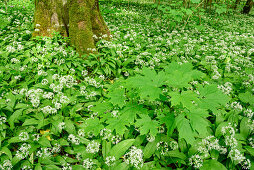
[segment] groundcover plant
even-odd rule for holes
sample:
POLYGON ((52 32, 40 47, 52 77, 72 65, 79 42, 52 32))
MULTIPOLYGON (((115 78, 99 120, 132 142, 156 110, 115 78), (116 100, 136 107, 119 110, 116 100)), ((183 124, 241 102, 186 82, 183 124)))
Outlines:
POLYGON ((148 4, 101 1, 101 10, 112 35, 111 41, 98 40, 96 53, 80 57, 73 48, 68 45, 69 41, 57 33, 51 38, 45 37, 32 37, 32 32, 38 30, 40 25, 33 25, 34 2, 29 0, 10 0, 0 4, 0 169, 6 170, 13 169, 66 169, 110 169, 114 170, 135 169, 218 169, 254 169, 254 20, 252 15, 233 14, 221 15, 220 9, 215 13, 204 13, 198 18, 188 18, 188 24, 166 14, 164 6, 159 7, 148 4), (197 24, 201 17, 202 25, 197 24))

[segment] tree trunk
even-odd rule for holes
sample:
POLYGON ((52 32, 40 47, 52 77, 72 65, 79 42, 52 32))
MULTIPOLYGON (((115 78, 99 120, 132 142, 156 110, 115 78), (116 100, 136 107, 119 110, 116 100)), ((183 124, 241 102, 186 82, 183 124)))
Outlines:
POLYGON ((234 5, 233 8, 235 10, 236 10, 238 5, 239 5, 241 0, 236 0, 234 5))
POLYGON ((254 4, 253 0, 247 0, 247 1, 244 7, 243 8, 242 13, 245 14, 249 14, 250 11, 253 6, 253 2, 254 4))
POLYGON ((77 52, 82 55, 89 52, 88 48, 95 48, 95 44, 97 40, 93 37, 101 37, 105 35, 108 35, 103 37, 109 37, 110 33, 100 13, 98 0, 35 0, 35 12, 34 17, 35 27, 34 36, 47 36, 51 37, 53 32, 55 31, 66 37, 69 37, 72 45, 76 47, 77 52))

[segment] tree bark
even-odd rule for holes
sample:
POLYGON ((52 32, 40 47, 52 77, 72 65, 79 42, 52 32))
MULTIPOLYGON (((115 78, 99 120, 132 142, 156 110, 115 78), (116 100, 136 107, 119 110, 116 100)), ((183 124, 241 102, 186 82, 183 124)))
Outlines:
POLYGON ((243 8, 242 13, 245 14, 249 14, 250 11, 253 6, 253 2, 254 4, 253 0, 247 0, 247 1, 244 7, 243 8))
POLYGON ((233 8, 235 10, 236 10, 238 5, 240 4, 241 0, 236 0, 234 5, 233 8))
POLYGON ((78 53, 82 55, 89 52, 88 48, 95 48, 95 44, 97 40, 93 37, 102 37, 103 35, 107 35, 103 37, 109 37, 110 33, 108 28, 105 23, 100 13, 98 0, 35 0, 35 15, 34 13, 35 30, 33 34, 35 36, 47 36, 51 37, 54 31, 58 32, 62 35, 70 38, 71 45, 75 46, 78 53))

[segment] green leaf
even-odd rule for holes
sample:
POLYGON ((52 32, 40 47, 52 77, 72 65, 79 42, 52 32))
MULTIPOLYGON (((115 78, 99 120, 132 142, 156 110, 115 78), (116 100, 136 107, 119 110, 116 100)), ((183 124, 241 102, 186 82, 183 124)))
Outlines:
POLYGON ((12 157, 12 154, 10 150, 6 147, 3 147, 1 150, 1 152, 5 153, 9 158, 11 161, 12 157))
POLYGON ((202 78, 205 75, 201 72, 196 70, 193 70, 193 67, 191 63, 185 63, 181 64, 181 65, 175 62, 171 62, 173 63, 168 64, 166 68, 165 67, 165 71, 167 74, 167 85, 170 87, 182 88, 185 87, 190 87, 190 86, 189 82, 193 81, 193 80, 202 78))
POLYGON ((37 125, 39 121, 40 120, 34 119, 36 118, 32 118, 30 119, 26 119, 24 123, 23 122, 22 126, 33 125, 37 125))
POLYGON ((38 142, 40 145, 47 147, 51 147, 50 141, 46 138, 44 136, 40 137, 40 138, 38 142))
POLYGON ((253 148, 249 146, 245 146, 246 151, 251 155, 254 156, 254 148, 253 148))
POLYGON ((202 107, 200 108, 209 109, 213 111, 216 111, 218 107, 223 106, 224 106, 229 102, 230 98, 228 96, 218 89, 216 85, 207 85, 204 87, 199 86, 198 91, 199 89, 200 95, 200 101, 199 105, 202 107))
POLYGON ((145 115, 140 115, 141 119, 137 119, 135 124, 138 128, 139 126, 140 131, 140 135, 146 135, 150 132, 151 135, 155 137, 157 135, 158 131, 159 124, 158 121, 154 120, 152 120, 149 116, 144 114, 145 115))
POLYGON ((200 134, 200 137, 206 137, 208 134, 207 128, 209 127, 209 121, 205 118, 209 115, 207 111, 205 110, 196 108, 196 109, 191 110, 190 113, 187 114, 187 116, 190 120, 191 127, 195 130, 200 134))
POLYGON ((13 130, 14 128, 14 123, 16 123, 18 119, 22 114, 23 113, 23 109, 18 109, 20 110, 16 110, 10 117, 8 121, 10 125, 10 129, 13 130))
POLYGON ((160 140, 161 139, 157 136, 153 142, 148 142, 144 149, 143 155, 144 153, 144 159, 148 159, 149 158, 154 154, 157 149, 156 144, 157 146, 157 144, 160 140))
POLYGON ((200 3, 201 0, 191 0, 192 3, 200 3))
POLYGON ((142 74, 144 75, 137 75, 133 77, 126 80, 126 81, 127 86, 137 89, 137 93, 138 92, 141 99, 146 99, 152 101, 156 101, 154 100, 159 99, 162 92, 160 88, 164 83, 166 79, 165 75, 166 74, 162 71, 157 74, 156 71, 152 70, 149 69, 144 67, 142 71, 142 74))
POLYGON ((250 105, 254 105, 254 96, 251 92, 247 91, 248 92, 242 93, 239 94, 239 98, 242 102, 252 104, 250 105))
POLYGON ((125 140, 117 144, 111 149, 110 154, 111 156, 115 156, 116 160, 117 160, 124 155, 126 151, 130 148, 135 141, 135 139, 129 139, 125 140))
POLYGON ((179 139, 185 139, 187 143, 192 145, 195 141, 194 134, 190 124, 190 121, 189 120, 185 118, 183 114, 182 114, 176 117, 176 123, 177 129, 179 133, 179 139))
POLYGON ((184 91, 180 94, 179 92, 170 92, 169 94, 171 98, 170 100, 172 105, 174 106, 179 105, 180 105, 180 103, 185 107, 189 109, 193 107, 194 107, 193 101, 196 102, 198 101, 197 94, 192 91, 188 90, 190 91, 184 91))
POLYGON ((165 156, 174 157, 179 158, 183 160, 185 160, 187 158, 185 154, 181 152, 180 152, 177 150, 174 150, 166 152, 165 156))
POLYGON ((250 132, 250 130, 248 122, 249 119, 246 117, 244 117, 241 122, 240 125, 240 134, 246 139, 248 136, 250 132))
POLYGON ((125 89, 123 88, 116 88, 114 89, 108 93, 109 98, 110 98, 109 102, 110 102, 114 105, 118 105, 121 109, 125 104, 125 99, 126 101, 125 93, 125 89))
POLYGON ((210 159, 212 160, 208 160, 204 161, 203 166, 199 169, 202 170, 227 170, 227 168, 222 164, 216 160, 210 159))
POLYGON ((84 129, 84 131, 88 133, 91 132, 96 136, 100 133, 101 129, 105 128, 104 127, 100 122, 101 121, 97 118, 90 118, 85 121, 87 125, 84 129))
POLYGON ((39 163, 37 163, 35 167, 35 170, 42 170, 41 164, 39 163))
POLYGON ((108 155, 111 149, 111 142, 106 142, 108 141, 104 140, 102 142, 102 154, 104 159, 106 159, 106 158, 108 155))
POLYGON ((64 129, 70 134, 75 134, 76 130, 75 129, 74 123, 69 119, 65 119, 65 122, 64 120, 66 128, 64 129))

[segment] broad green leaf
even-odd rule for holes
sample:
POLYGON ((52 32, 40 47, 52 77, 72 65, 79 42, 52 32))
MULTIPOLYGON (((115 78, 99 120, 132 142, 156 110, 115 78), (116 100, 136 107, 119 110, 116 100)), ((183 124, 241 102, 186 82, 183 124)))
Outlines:
POLYGON ((3 147, 1 150, 1 152, 5 153, 9 158, 11 161, 12 157, 12 154, 10 150, 6 147, 3 147))
POLYGON ((180 105, 181 102, 183 106, 189 109, 194 107, 193 101, 196 102, 198 101, 197 94, 192 91, 188 90, 190 91, 184 91, 180 94, 179 92, 170 92, 169 94, 171 98, 170 100, 173 106, 180 105))
POLYGON ((87 125, 87 126, 84 127, 85 132, 90 133, 88 132, 92 132, 96 137, 100 132, 102 128, 103 130, 104 126, 99 122, 101 121, 97 118, 90 118, 85 121, 87 125))
POLYGON ((125 89, 123 88, 118 88, 114 89, 115 90, 109 92, 108 95, 110 99, 109 102, 110 102, 114 105, 117 105, 122 108, 125 104, 126 97, 125 96, 125 89))
POLYGON ((65 122, 64 120, 66 128, 64 129, 70 134, 75 134, 76 132, 75 127, 72 121, 68 119, 65 119, 65 122))
POLYGON ((208 160, 204 161, 203 166, 199 169, 202 170, 227 170, 227 168, 222 164, 216 160, 210 159, 212 160, 208 160))
POLYGON ((201 0, 191 0, 192 3, 200 3, 201 0))
POLYGON ((137 89, 137 91, 139 94, 141 99, 145 99, 147 100, 154 101, 157 99, 159 99, 162 92, 160 88, 164 83, 164 82, 166 79, 164 72, 160 71, 157 75, 156 71, 148 69, 149 68, 143 68, 142 73, 144 75, 137 75, 133 77, 126 80, 126 84, 131 87, 137 89))
POLYGON ((250 132, 250 130, 248 120, 250 120, 246 117, 244 117, 241 122, 240 125, 240 134, 246 139, 248 136, 250 132))
POLYGON ((160 141, 160 137, 157 136, 153 142, 148 142, 144 149, 143 155, 144 153, 144 159, 147 159, 151 157, 155 152, 157 148, 156 146, 159 141, 160 141))
POLYGON ((242 102, 252 104, 250 105, 254 105, 254 96, 251 92, 247 91, 248 92, 242 93, 239 94, 239 98, 242 102))
POLYGON ((183 160, 185 160, 187 158, 185 154, 181 152, 180 152, 177 150, 174 150, 166 152, 165 156, 174 157, 179 158, 183 160))
POLYGON ((102 142, 102 154, 104 159, 107 157, 111 149, 111 142, 106 142, 108 141, 104 140, 102 142))
POLYGON ((249 146, 245 146, 244 148, 246 149, 248 153, 254 157, 254 148, 253 148, 249 146))
POLYGON ((151 135, 155 137, 157 135, 158 131, 159 124, 158 121, 154 120, 152 120, 149 116, 144 114, 145 115, 140 115, 141 119, 137 119, 135 124, 138 128, 139 126, 140 131, 140 135, 146 135, 150 133, 151 135))
POLYGON ((23 122, 22 126, 33 125, 37 125, 39 121, 40 120, 34 119, 36 118, 32 118, 30 119, 26 119, 24 123, 23 122))
POLYGON ((45 147, 51 147, 50 141, 46 138, 42 136, 42 138, 41 136, 38 142, 39 144, 45 147))
POLYGON ((124 155, 126 151, 130 148, 135 141, 135 139, 129 139, 125 140, 117 144, 113 147, 112 148, 110 152, 111 157, 112 156, 115 156, 116 160, 117 160, 124 155))
POLYGON ((16 123, 19 118, 22 114, 23 113, 23 109, 18 109, 20 110, 16 110, 10 117, 8 121, 10 125, 10 129, 14 129, 14 123, 16 123))
POLYGON ((224 106, 229 102, 230 98, 228 96, 218 89, 216 85, 207 85, 204 87, 199 86, 198 91, 199 89, 200 95, 200 101, 199 106, 200 104, 201 108, 213 110, 217 110, 217 108, 221 106, 224 106))
POLYGON ((193 144, 195 142, 194 133, 191 127, 190 122, 189 120, 185 118, 183 114, 182 114, 176 117, 176 123, 177 129, 179 133, 179 139, 185 139, 188 144, 193 144))
POLYGON ((175 119, 174 113, 166 113, 166 116, 160 115, 158 117, 160 121, 160 124, 164 124, 164 122, 167 128, 167 132, 168 136, 171 136, 175 128, 176 128, 175 119))

